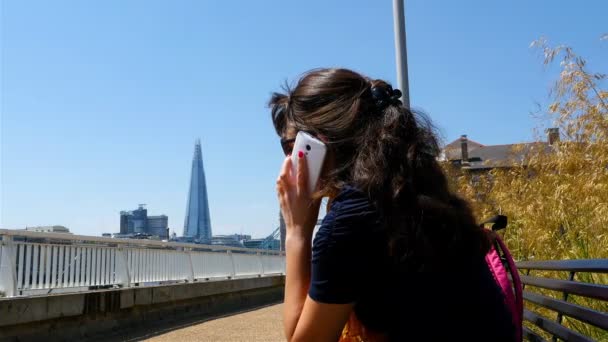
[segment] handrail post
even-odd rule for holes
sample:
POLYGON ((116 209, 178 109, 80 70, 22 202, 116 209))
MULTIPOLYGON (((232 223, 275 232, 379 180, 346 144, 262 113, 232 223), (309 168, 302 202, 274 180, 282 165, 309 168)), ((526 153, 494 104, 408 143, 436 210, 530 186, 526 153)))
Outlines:
POLYGON ((118 247, 117 253, 116 264, 116 271, 117 283, 122 285, 124 287, 131 287, 131 273, 129 269, 129 265, 127 261, 127 257, 126 255, 127 251, 122 247, 118 247))
POLYGON ((260 271, 259 275, 261 276, 265 275, 264 265, 263 261, 263 257, 261 253, 259 252, 256 253, 256 254, 260 264, 260 271))
MULTIPOLYGON (((532 270, 528 269, 526 271, 526 276, 529 276, 531 271, 532 270)), ((525 285, 527 284, 522 283, 522 291, 525 289, 525 285)))
POLYGON ((17 286, 16 267, 14 258, 13 257, 17 253, 13 253, 15 246, 11 236, 3 236, 1 242, 2 246, 0 256, 0 291, 4 292, 4 296, 9 297, 15 296, 17 286))
POLYGON ((231 270, 231 274, 230 278, 233 279, 236 277, 236 269, 234 259, 234 257, 231 250, 227 250, 227 252, 230 258, 231 262, 231 266, 232 266, 231 270))
MULTIPOLYGON (((563 318, 563 314, 560 312, 558 312, 556 322, 561 325, 562 323, 563 318)), ((569 273, 569 281, 573 281, 575 276, 575 273, 577 272, 572 271, 570 272, 569 273)), ((563 292, 563 301, 567 301, 568 299, 568 292, 563 292)), ((557 342, 557 337, 554 335, 553 334, 552 341, 557 342)))
POLYGON ((187 251, 188 258, 189 262, 189 269, 190 273, 189 274, 188 282, 193 282, 195 278, 193 265, 192 256, 192 250, 190 247, 187 251))

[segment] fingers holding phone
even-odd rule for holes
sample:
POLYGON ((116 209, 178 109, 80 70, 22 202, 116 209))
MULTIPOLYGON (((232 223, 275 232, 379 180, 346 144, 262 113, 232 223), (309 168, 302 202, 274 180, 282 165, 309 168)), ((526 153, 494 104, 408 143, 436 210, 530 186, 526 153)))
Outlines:
POLYGON ((287 234, 310 238, 319 214, 320 199, 313 200, 312 195, 316 189, 322 166, 325 155, 325 146, 312 141, 309 138, 303 139, 299 133, 300 142, 297 137, 292 156, 288 156, 283 163, 279 177, 277 181, 277 190, 282 213, 287 227, 287 234))
POLYGON ((296 187, 298 197, 306 198, 310 198, 311 195, 308 183, 309 182, 308 177, 308 171, 306 155, 302 151, 298 151, 298 165, 296 173, 296 187))
POLYGON ((311 195, 318 189, 318 184, 322 169, 325 160, 327 149, 326 145, 320 140, 306 132, 300 131, 297 135, 294 143, 292 159, 292 164, 295 170, 298 170, 299 161, 305 159, 305 163, 307 178, 308 193, 311 195), (300 158, 301 154, 305 158, 300 158))

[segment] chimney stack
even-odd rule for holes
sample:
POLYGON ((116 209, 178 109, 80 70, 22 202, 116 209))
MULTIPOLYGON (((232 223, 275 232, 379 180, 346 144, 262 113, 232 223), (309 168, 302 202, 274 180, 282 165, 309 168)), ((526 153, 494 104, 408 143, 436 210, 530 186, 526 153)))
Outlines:
POLYGON ((467 135, 462 135, 460 139, 461 143, 461 154, 462 164, 467 163, 468 163, 469 159, 468 150, 468 140, 467 135))
POLYGON ((553 145, 555 143, 560 141, 560 137, 559 128, 548 128, 547 131, 547 138, 549 145, 553 145))

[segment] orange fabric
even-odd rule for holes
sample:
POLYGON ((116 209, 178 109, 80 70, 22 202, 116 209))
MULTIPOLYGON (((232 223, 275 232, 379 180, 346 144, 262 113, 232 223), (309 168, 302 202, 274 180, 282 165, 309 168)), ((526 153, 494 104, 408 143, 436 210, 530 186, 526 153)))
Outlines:
POLYGON ((353 311, 350 316, 343 330, 340 338, 338 342, 384 342, 388 341, 387 335, 371 331, 368 329, 366 329, 358 319, 353 311))

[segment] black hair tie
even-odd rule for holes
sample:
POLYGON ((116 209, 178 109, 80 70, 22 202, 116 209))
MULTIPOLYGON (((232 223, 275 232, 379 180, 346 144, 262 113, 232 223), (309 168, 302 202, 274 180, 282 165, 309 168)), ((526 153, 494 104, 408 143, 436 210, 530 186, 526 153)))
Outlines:
POLYGON ((376 108, 381 111, 390 105, 400 105, 402 104, 400 100, 402 93, 399 89, 394 89, 389 85, 385 87, 377 87, 375 86, 371 88, 371 92, 376 108))

